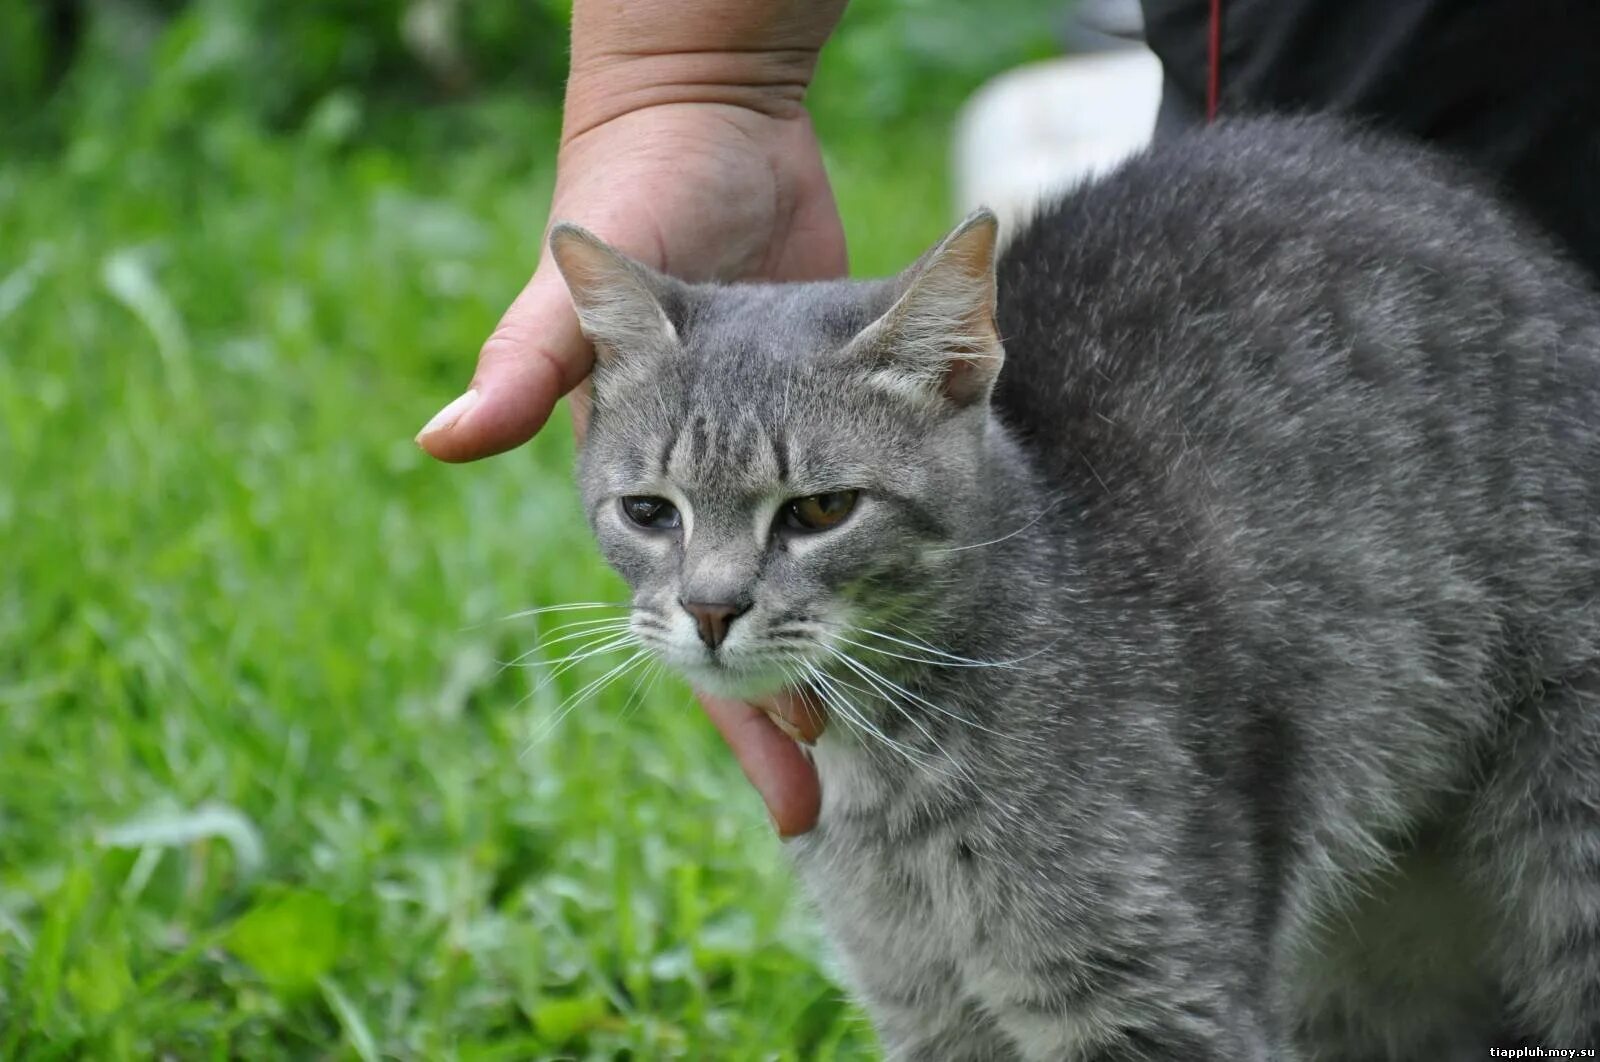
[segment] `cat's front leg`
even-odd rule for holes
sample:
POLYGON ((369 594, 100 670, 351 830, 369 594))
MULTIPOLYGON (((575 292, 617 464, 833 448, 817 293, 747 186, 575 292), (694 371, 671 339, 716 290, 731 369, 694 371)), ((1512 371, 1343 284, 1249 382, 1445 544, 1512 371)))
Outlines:
POLYGON ((868 986, 862 993, 888 1062, 1020 1062, 1022 1057, 992 1019, 970 1001, 959 999, 952 993, 942 993, 936 998, 905 996, 898 988, 892 991, 874 991, 868 986))
POLYGON ((1020 1062, 1021 1057, 993 1019, 962 993, 956 967, 945 960, 903 964, 885 960, 885 952, 869 953, 844 949, 843 959, 858 993, 868 1012, 888 1061, 899 1062, 1020 1062))
POLYGON ((1523 706, 1511 741, 1486 778, 1469 823, 1469 858, 1479 881, 1489 889, 1501 922, 1495 948, 1500 977, 1514 1007, 1517 1027, 1535 1045, 1575 1048, 1600 1046, 1600 663, 1564 680, 1547 682, 1539 696, 1523 706))
POLYGON ((1023 968, 991 969, 976 976, 984 1006, 1024 1059, 1047 1062, 1293 1062, 1298 1056, 1286 1041, 1268 1034, 1263 1001, 1248 1000, 1231 987, 1234 977, 1204 975, 1195 964, 1170 962, 1118 950, 1036 962, 1023 968))
POLYGON ((1089 1015, 1010 1012, 999 1017, 999 1025, 1020 1048, 1020 1057, 1035 1062, 1254 1062, 1292 1062, 1297 1057, 1287 1044, 1272 1044, 1250 1015, 1242 1015, 1224 1027, 1194 1021, 1192 1015, 1174 1016, 1172 1020, 1139 1019, 1125 1024, 1099 1024, 1089 1015))
POLYGON ((1022 1062, 1012 1040, 965 990, 958 968, 941 946, 942 937, 922 923, 842 917, 841 904, 831 908, 834 941, 849 981, 867 1011, 889 1062, 1022 1062))

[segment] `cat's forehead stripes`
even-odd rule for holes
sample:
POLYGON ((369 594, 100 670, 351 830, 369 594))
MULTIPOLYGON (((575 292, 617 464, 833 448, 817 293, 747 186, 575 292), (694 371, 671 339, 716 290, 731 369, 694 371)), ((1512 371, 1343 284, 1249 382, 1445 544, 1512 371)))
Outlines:
POLYGON ((733 498, 765 493, 789 475, 788 446, 777 429, 747 409, 736 410, 701 408, 690 413, 664 451, 662 475, 684 488, 719 498, 733 498))

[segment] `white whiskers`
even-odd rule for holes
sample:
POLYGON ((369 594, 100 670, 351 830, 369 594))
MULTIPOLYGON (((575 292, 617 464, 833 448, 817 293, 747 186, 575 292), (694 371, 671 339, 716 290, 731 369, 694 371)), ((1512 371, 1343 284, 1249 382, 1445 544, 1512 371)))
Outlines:
POLYGON ((927 655, 919 656, 909 656, 841 637, 839 639, 872 652, 930 666, 948 667, 1002 668, 1015 669, 1022 663, 1038 655, 1042 650, 1009 660, 979 660, 958 655, 939 649, 920 639, 912 632, 898 624, 889 623, 915 641, 859 626, 851 626, 850 631, 881 640, 927 655))
POLYGON ((616 665, 597 678, 592 680, 564 699, 553 712, 551 718, 530 738, 530 744, 536 744, 548 738, 564 718, 584 699, 599 692, 634 669, 649 657, 649 650, 640 648, 621 663, 616 665))
POLYGON ((881 691, 892 704, 895 698, 901 698, 962 724, 998 737, 1002 736, 996 731, 976 721, 937 704, 891 679, 887 676, 837 649, 830 647, 830 652, 850 669, 881 691))
POLYGON ((915 767, 928 766, 928 760, 923 754, 891 738, 872 722, 843 692, 845 686, 857 692, 867 692, 836 676, 831 676, 811 662, 801 661, 800 666, 807 680, 821 696, 828 709, 848 725, 904 758, 915 767))
MULTIPOLYGON (((659 678, 659 666, 635 629, 635 612, 630 604, 583 602, 524 610, 503 618, 507 621, 534 616, 606 609, 620 611, 624 614, 570 619, 541 634, 533 647, 501 665, 500 673, 512 667, 548 669, 518 703, 518 707, 582 664, 623 652, 628 654, 620 663, 604 660, 607 669, 566 695, 550 712, 549 717, 537 726, 529 746, 547 740, 567 715, 580 704, 628 677, 659 678), (566 650, 555 656, 543 655, 558 647, 566 650)), ((643 690, 641 682, 624 705, 624 715, 631 710, 643 690)), ((641 622, 647 625, 651 622, 647 616, 641 622)))
POLYGON ((508 622, 523 618, 557 612, 598 609, 603 608, 629 610, 632 606, 625 602, 580 602, 546 606, 518 611, 491 622, 508 622))
POLYGON ((981 548, 1002 543, 1021 534, 1031 528, 1046 516, 1055 511, 1066 498, 1059 497, 1054 499, 1025 523, 1008 533, 986 541, 956 546, 934 548, 927 551, 934 554, 952 553, 981 548))

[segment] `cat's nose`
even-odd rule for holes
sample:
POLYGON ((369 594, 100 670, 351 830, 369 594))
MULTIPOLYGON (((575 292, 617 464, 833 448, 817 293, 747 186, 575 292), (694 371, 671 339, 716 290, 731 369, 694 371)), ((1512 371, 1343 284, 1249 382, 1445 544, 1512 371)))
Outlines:
POLYGON ((701 641, 710 649, 715 649, 725 640, 728 628, 736 617, 747 611, 749 606, 725 603, 697 602, 679 601, 683 608, 695 619, 701 641))

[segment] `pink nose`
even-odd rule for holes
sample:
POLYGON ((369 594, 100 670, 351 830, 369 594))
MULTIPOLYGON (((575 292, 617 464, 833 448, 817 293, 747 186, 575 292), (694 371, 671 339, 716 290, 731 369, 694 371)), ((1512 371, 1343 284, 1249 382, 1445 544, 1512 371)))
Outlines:
POLYGON ((746 611, 748 607, 724 603, 683 602, 682 607, 695 619, 701 641, 709 648, 714 650, 725 640, 728 628, 736 617, 746 611))

